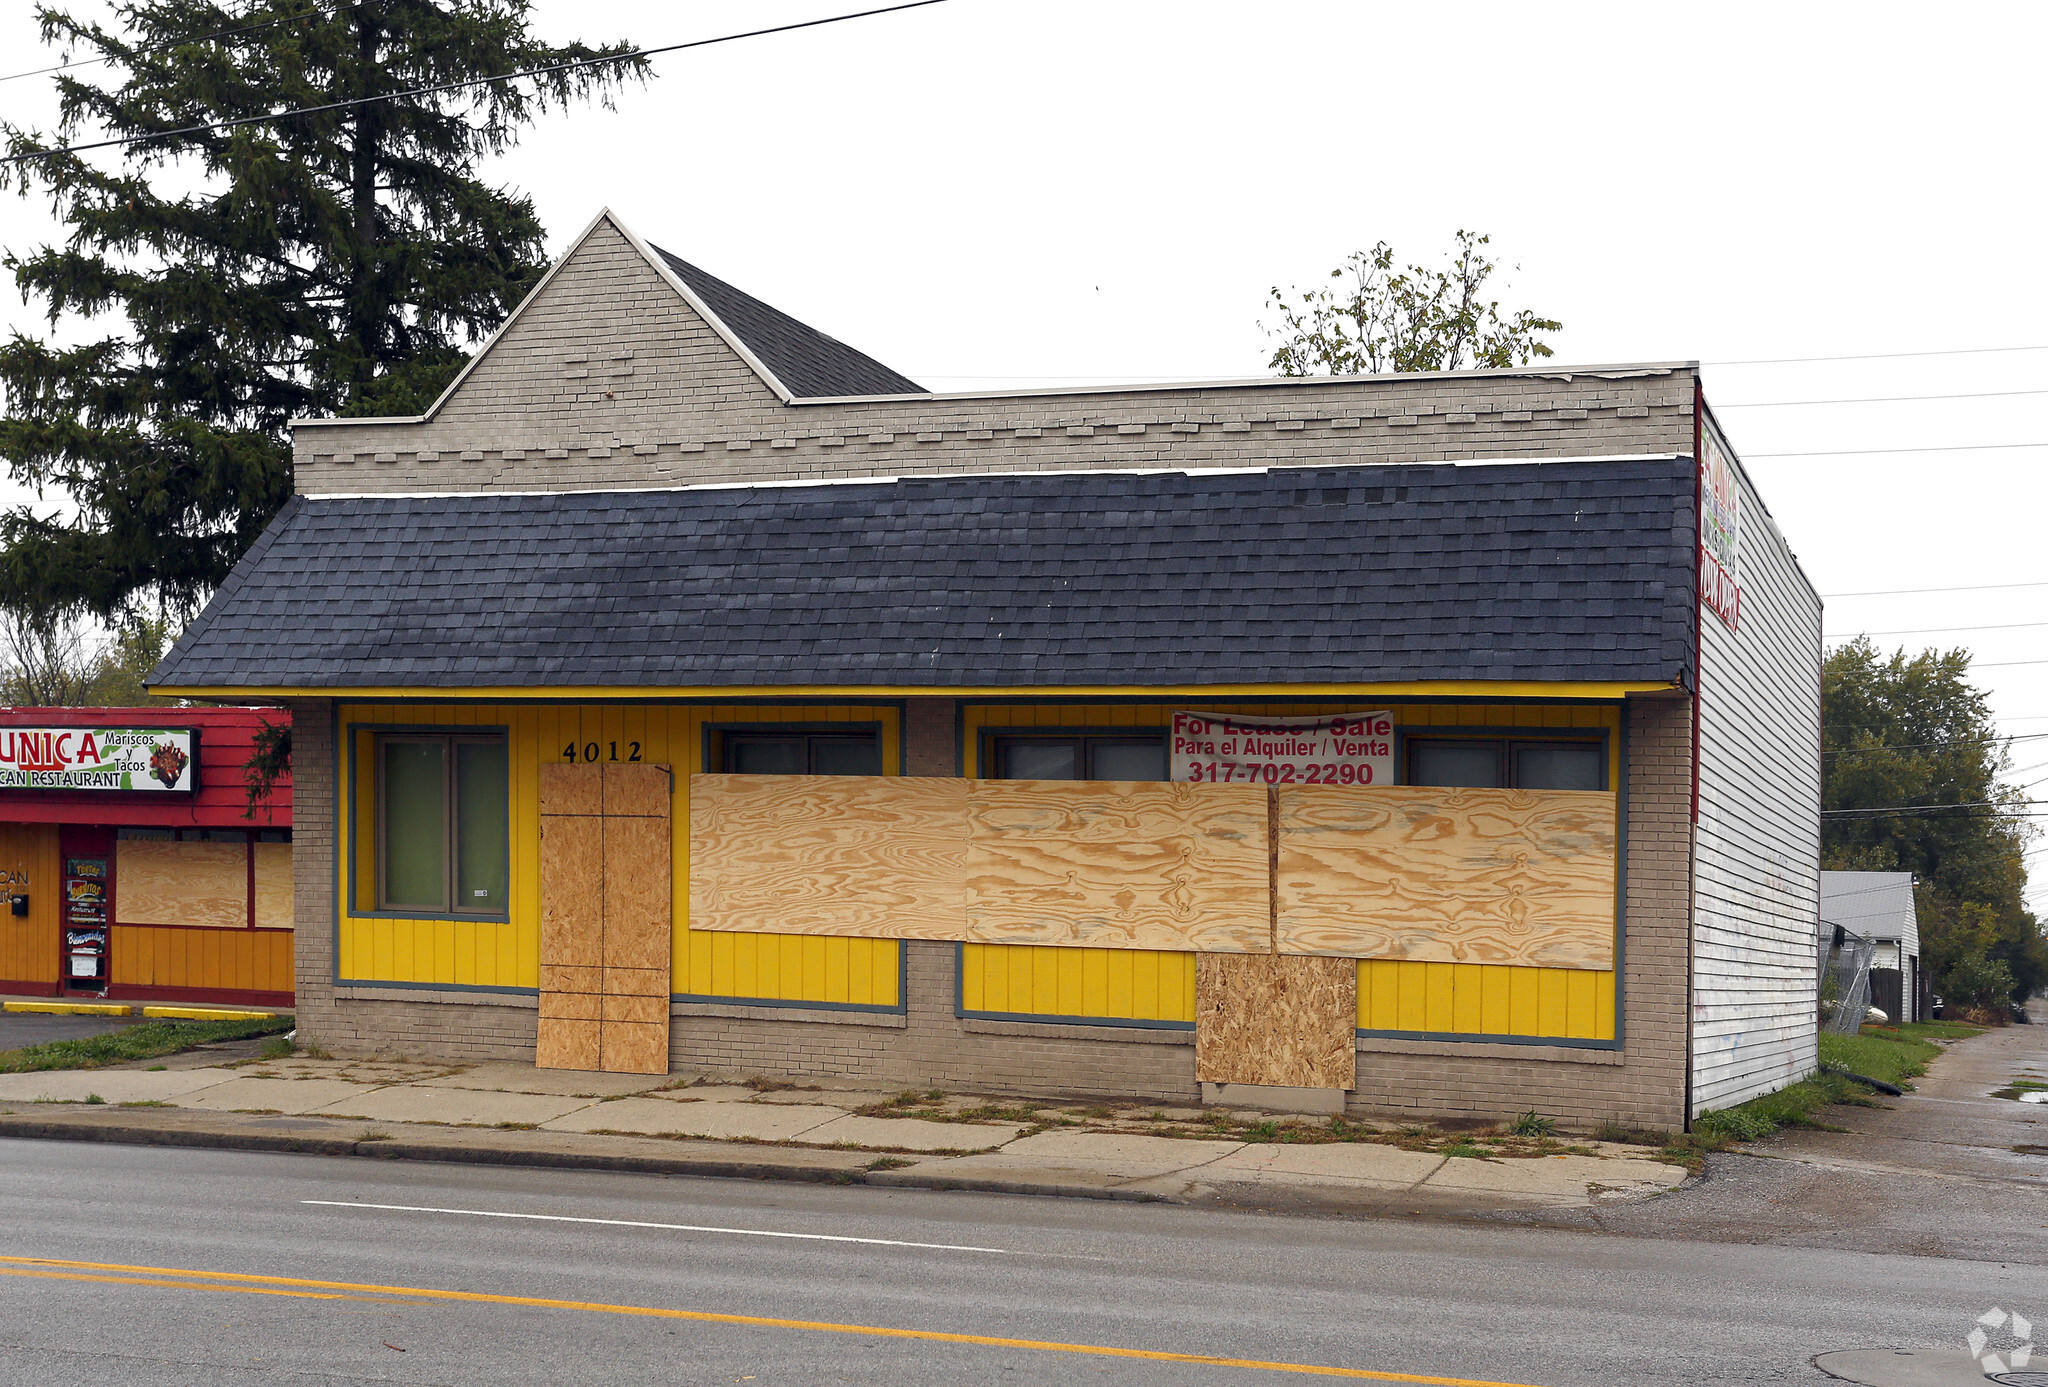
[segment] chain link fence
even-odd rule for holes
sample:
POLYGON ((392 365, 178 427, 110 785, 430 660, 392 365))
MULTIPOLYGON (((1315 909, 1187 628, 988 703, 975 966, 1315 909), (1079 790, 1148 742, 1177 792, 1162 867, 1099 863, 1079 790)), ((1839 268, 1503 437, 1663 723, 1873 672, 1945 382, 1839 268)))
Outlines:
POLYGON ((1876 941, 1842 930, 1841 941, 1832 948, 1822 972, 1819 994, 1819 1025, 1822 1032, 1849 1035, 1857 1034, 1864 1021, 1870 1002, 1870 975, 1876 941))

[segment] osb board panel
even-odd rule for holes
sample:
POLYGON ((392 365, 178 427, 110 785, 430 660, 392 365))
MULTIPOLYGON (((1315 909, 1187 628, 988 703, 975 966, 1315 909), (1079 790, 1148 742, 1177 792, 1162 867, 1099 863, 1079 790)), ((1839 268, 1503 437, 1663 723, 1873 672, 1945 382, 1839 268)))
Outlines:
POLYGON ((539 812, 543 815, 578 815, 595 816, 602 812, 602 765, 548 762, 539 765, 538 788, 539 812))
POLYGON ((656 1025, 617 1021, 600 1022, 602 1034, 601 1049, 602 1068, 608 1072, 654 1074, 668 1073, 669 1028, 666 1023, 656 1025))
POLYGON ((539 988, 543 992, 600 993, 603 989, 603 970, 596 966, 572 966, 547 963, 539 966, 539 988))
POLYGON ((295 920, 293 888, 292 847, 290 843, 254 843, 255 907, 255 923, 258 928, 293 929, 295 920))
POLYGON ((965 913, 967 939, 982 943, 1098 946, 1178 951, 1265 952, 1270 948, 1270 900, 1266 793, 1261 787, 1148 782, 975 781, 969 790, 965 913))
POLYGON ((603 763, 599 768, 602 772, 602 811, 605 816, 669 817, 672 809, 673 781, 669 766, 651 764, 603 763))
POLYGON ((603 1020, 605 999, 591 993, 581 992, 543 992, 538 996, 538 1017, 543 1023, 554 1020, 603 1020))
POLYGON ((603 820, 603 965, 615 968, 669 969, 672 962, 671 838, 668 817, 617 817, 607 814, 603 820))
POLYGON ((601 1069, 600 1035, 603 1022, 594 1020, 542 1019, 538 1023, 535 1067, 592 1071, 601 1069))
POLYGON ((607 996, 650 996, 669 997, 673 978, 669 967, 641 969, 627 968, 606 968, 602 970, 602 992, 607 996))
POLYGON ((669 1016, 669 999, 666 995, 656 996, 624 996, 607 994, 602 998, 601 1020, 666 1026, 669 1016))
POLYGON ((114 891, 116 916, 122 924, 199 926, 241 928, 249 924, 248 846, 244 844, 124 838, 117 841, 114 891))
POLYGON ((602 820, 595 817, 543 816, 540 826, 541 890, 540 962, 597 967, 602 963, 602 820))
POLYGON ((1203 1082, 1351 1089, 1355 1083, 1356 963, 1346 959, 1277 954, 1204 954, 1196 959, 1196 1078, 1203 1082))
POLYGON ((962 876, 967 850, 967 781, 950 778, 855 776, 745 776, 720 774, 691 776, 689 922, 692 930, 942 940, 963 939, 962 876))
POLYGON ((1412 787, 1351 788, 1287 787, 1279 790, 1279 864, 1276 884, 1278 949, 1293 954, 1605 970, 1614 967, 1617 797, 1606 793, 1412 787))

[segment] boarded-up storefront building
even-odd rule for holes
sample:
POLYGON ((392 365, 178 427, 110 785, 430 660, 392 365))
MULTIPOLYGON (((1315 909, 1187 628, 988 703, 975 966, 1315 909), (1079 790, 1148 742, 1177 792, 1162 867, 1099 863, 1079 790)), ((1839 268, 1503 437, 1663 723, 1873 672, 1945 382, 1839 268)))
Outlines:
POLYGON ((252 808, 244 771, 264 723, 286 726, 282 710, 239 708, 0 708, 0 902, 0 993, 290 1006, 293 986, 293 876, 290 780, 282 778, 252 808))
POLYGON ((625 1069, 697 1068, 985 1090, 1187 1101, 1260 1085, 1355 1111, 1608 1118, 1668 1125, 1799 1077, 1813 1064, 1819 603, 1706 411, 1689 364, 941 396, 634 237, 603 216, 425 418, 302 422, 295 499, 157 673, 161 692, 286 701, 295 715, 300 1024, 329 1046, 625 1069))

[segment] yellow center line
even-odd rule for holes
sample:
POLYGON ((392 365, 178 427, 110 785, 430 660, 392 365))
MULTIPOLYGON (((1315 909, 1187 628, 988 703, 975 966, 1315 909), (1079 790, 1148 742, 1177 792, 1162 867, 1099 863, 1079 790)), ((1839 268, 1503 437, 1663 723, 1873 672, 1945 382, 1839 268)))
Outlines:
POLYGON ((330 1299, 386 1296, 537 1308, 948 1343, 1303 1374, 1446 1387, 1534 1387, 1526 1384, 1092 1345, 899 1328, 447 1290, 37 1258, 0 1256, 0 1274, 73 1280, 330 1299), (168 1280, 163 1278, 212 1278, 208 1280, 168 1280), (89 1275, 96 1272, 132 1275, 89 1275))

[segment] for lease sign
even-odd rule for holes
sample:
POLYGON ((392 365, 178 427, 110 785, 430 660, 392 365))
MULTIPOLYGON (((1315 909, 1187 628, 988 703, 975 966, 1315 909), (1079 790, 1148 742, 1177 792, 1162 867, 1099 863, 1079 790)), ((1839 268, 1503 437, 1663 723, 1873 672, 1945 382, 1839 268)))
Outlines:
POLYGON ((1294 718, 1176 712, 1171 733, 1171 777, 1178 781, 1269 784, 1382 785, 1394 783, 1393 726, 1389 712, 1342 713, 1294 718))
POLYGON ((183 792, 195 790, 194 733, 189 729, 81 728, 12 728, 0 728, 0 789, 183 792))

